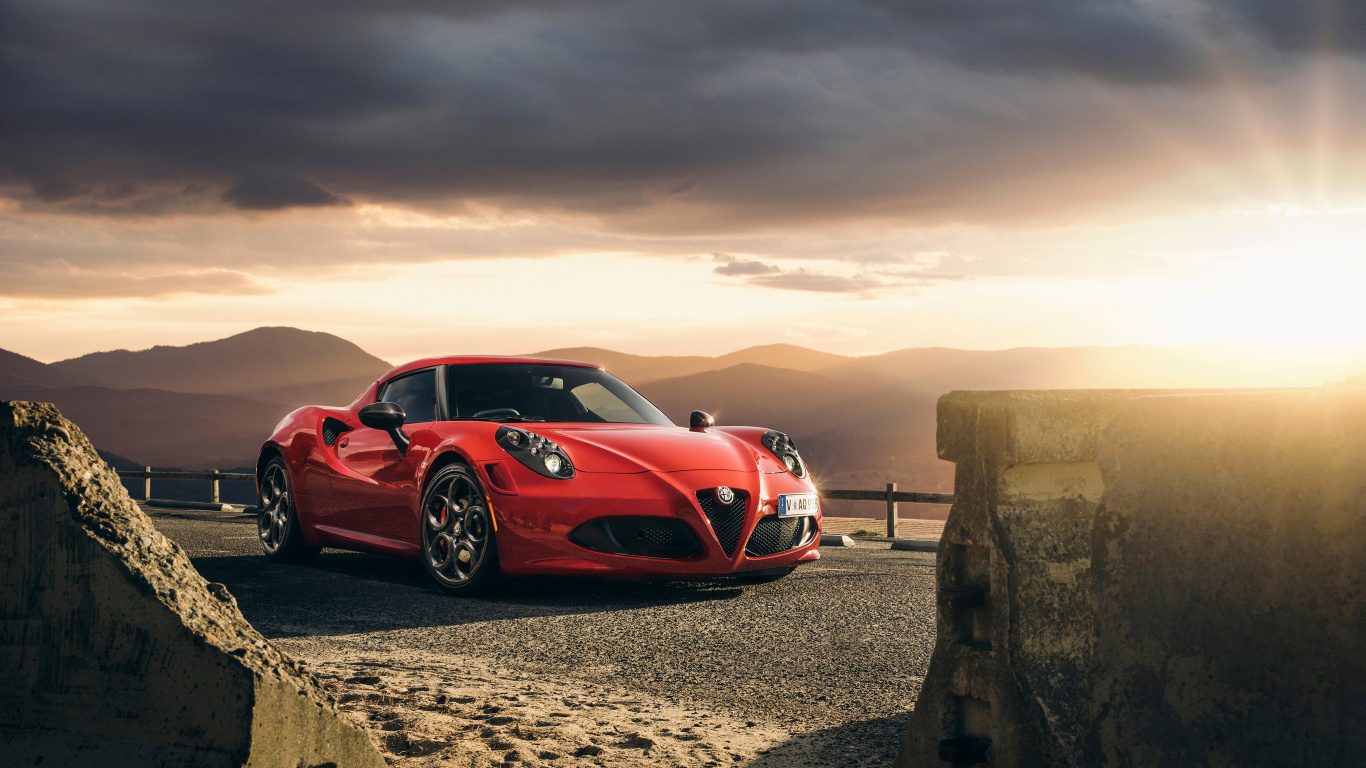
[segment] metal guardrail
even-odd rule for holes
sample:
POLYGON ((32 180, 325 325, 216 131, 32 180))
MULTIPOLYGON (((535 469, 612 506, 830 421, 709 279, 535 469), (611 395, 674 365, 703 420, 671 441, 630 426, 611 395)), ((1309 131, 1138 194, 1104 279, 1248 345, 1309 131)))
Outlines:
MULTIPOLYGON (((888 483, 885 491, 867 490, 819 490, 820 498, 834 500, 881 501, 887 504, 887 535, 893 539, 897 538, 897 506, 898 502, 911 503, 953 504, 954 494, 897 491, 897 483, 888 483)), ((215 470, 198 472, 176 471, 155 471, 149 466, 140 471, 132 470, 115 470, 120 479, 144 479, 143 501, 151 499, 151 483, 152 479, 206 480, 211 481, 211 503, 220 503, 220 481, 254 482, 256 478, 253 473, 232 473, 215 470)))
POLYGON ((887 506, 887 537, 894 539, 898 538, 897 509, 898 502, 915 503, 950 504, 954 503, 954 494, 907 492, 897 491, 897 483, 887 483, 885 491, 855 490, 819 490, 821 498, 834 500, 883 501, 887 506))
POLYGON ((199 472, 167 471, 153 471, 150 465, 141 471, 129 470, 115 470, 120 479, 144 479, 144 501, 151 500, 151 483, 152 479, 207 480, 211 481, 211 503, 220 503, 220 481, 255 481, 255 475, 251 473, 231 473, 215 470, 199 472))

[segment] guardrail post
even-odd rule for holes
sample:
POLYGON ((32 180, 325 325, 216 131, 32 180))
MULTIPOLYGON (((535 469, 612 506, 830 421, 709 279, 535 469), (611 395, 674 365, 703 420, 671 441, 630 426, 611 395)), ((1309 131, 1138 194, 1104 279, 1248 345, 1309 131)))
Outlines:
POLYGON ((896 539, 898 535, 897 506, 895 499, 895 494, 897 490, 897 483, 888 483, 886 487, 887 519, 887 535, 889 538, 896 539))
POLYGON ((144 500, 149 502, 152 497, 151 494, 152 466, 145 466, 144 493, 144 500))
POLYGON ((213 476, 211 481, 212 486, 211 503, 220 503, 219 470, 215 469, 210 472, 213 476))

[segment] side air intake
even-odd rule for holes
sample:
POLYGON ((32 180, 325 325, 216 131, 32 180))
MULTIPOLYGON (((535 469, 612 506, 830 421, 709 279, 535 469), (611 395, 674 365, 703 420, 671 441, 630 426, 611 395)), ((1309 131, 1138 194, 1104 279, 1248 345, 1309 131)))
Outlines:
POLYGON ((683 559, 701 554, 701 543, 691 529, 679 519, 665 517, 623 516, 596 518, 576 528, 568 537, 571 542, 588 549, 605 553, 662 559, 683 559))
POLYGON ((343 433, 353 429, 344 422, 335 418, 329 417, 324 420, 322 430, 322 439, 324 444, 331 447, 343 433))
POLYGON ((814 534, 816 527, 813 518, 804 516, 787 518, 770 515, 759 520, 746 546, 745 553, 751 557, 770 556, 795 549, 808 542, 814 534))

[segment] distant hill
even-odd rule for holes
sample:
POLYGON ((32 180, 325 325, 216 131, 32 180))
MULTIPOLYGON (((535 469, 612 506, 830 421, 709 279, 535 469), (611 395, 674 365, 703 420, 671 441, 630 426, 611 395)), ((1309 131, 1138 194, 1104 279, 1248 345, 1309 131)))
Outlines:
MULTIPOLYGON (((936 400, 954 389, 1321 386, 1366 371, 1366 349, 1317 349, 1245 344, 1205 344, 1171 347, 1020 348, 990 351, 915 348, 861 357, 847 357, 782 344, 748 348, 716 357, 632 355, 593 347, 554 349, 536 355, 598 362, 637 388, 681 425, 695 408, 711 412, 721 424, 767 426, 793 435, 823 487, 876 488, 895 481, 905 490, 952 491, 953 464, 938 460, 935 449, 936 400)), ((97 353, 49 365, 0 349, 0 398, 53 401, 106 451, 125 464, 225 469, 252 465, 260 444, 282 415, 303 404, 347 405, 391 365, 339 337, 289 328, 260 328, 230 338, 186 346, 97 353)), ((840 502, 828 506, 835 514, 882 515, 879 505, 840 502)), ((922 506, 910 513, 942 517, 946 508, 922 506)))
POLYGON ((342 380, 370 382, 393 366, 363 351, 355 344, 330 334, 283 327, 262 327, 223 339, 180 347, 159 346, 139 351, 120 350, 95 353, 51 364, 50 368, 96 385, 120 389, 147 388, 206 394, 228 394, 299 387, 342 380))
POLYGON ((378 375, 369 375, 358 378, 348 378, 332 381, 325 381, 301 385, 277 387, 241 392, 242 397, 258 401, 278 403, 290 406, 290 410, 303 405, 348 406, 377 379, 378 375))
POLYGON ((0 392, 7 388, 20 387, 58 387, 71 386, 88 383, 78 377, 38 361, 19 354, 0 349, 0 392))
POLYGON ((86 431, 99 448, 130 464, 199 468, 249 466, 271 429, 287 412, 306 404, 347 405, 391 365, 336 336, 287 328, 260 328, 225 339, 180 347, 158 346, 148 350, 103 352, 47 365, 0 349, 0 398, 51 402, 86 431))
POLYGON ((789 344, 775 344, 748 348, 717 357, 689 356, 665 356, 657 357, 634 355, 592 347, 564 348, 535 353, 530 357, 547 357, 588 362, 603 366, 620 378, 634 386, 648 382, 720 370, 743 364, 752 364, 808 372, 821 371, 849 361, 849 357, 816 351, 789 344))
POLYGON ((846 388, 838 381, 816 374, 795 370, 745 363, 724 369, 640 384, 637 389, 678 424, 686 425, 692 410, 703 410, 712 414, 719 424, 765 426, 790 432, 806 427, 805 414, 844 398, 846 388))
POLYGON ((262 443, 289 409, 279 404, 259 402, 236 397, 173 392, 154 389, 116 389, 88 386, 64 388, 39 388, 5 391, 4 399, 30 400, 54 403, 65 417, 76 423, 100 450, 117 455, 124 465, 197 468, 222 468, 252 465, 262 443))
POLYGON ((1112 388, 1195 388, 1320 386, 1359 368, 1366 355, 1366 348, 1317 348, 1222 342, 1165 347, 1136 345, 1111 347, 1025 348, 985 351, 939 348, 917 348, 852 359, 824 371, 829 376, 849 380, 880 380, 920 391, 941 393, 957 389, 1112 388))
POLYGON ((774 344, 770 345, 751 347, 714 358, 718 368, 726 368, 740 364, 751 364, 809 372, 819 372, 854 359, 846 356, 822 352, 788 344, 774 344))
POLYGON ((715 358, 695 356, 669 356, 653 357, 628 354, 592 347, 576 347, 555 349, 532 353, 525 356, 579 361, 601 365, 629 384, 636 385, 649 381, 682 376, 716 368, 715 358))

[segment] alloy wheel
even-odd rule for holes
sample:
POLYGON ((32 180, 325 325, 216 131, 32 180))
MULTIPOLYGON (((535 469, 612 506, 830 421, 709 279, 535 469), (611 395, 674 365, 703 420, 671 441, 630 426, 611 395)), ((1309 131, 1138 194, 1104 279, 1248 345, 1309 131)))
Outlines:
POLYGON ((429 571, 443 586, 458 587, 467 584, 479 571, 493 547, 491 534, 492 524, 486 501, 477 481, 463 470, 438 479, 437 487, 429 491, 423 513, 423 552, 429 571))

